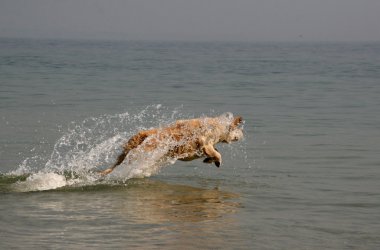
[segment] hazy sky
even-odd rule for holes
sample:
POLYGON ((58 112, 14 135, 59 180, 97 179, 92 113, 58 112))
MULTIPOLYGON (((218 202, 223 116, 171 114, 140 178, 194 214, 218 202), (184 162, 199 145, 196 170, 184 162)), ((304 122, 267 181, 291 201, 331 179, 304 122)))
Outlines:
POLYGON ((188 40, 287 41, 298 40, 313 41, 380 41, 380 0, 0 0, 0 37, 85 38, 147 40, 188 40))

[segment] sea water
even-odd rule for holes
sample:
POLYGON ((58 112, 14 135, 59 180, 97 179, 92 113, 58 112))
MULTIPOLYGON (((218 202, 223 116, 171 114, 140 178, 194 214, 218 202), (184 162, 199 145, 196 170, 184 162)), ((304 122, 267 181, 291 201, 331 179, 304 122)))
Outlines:
POLYGON ((380 247, 380 124, 380 43, 274 43, 172 42, 0 39, 0 248, 102 249, 106 248, 181 249, 376 249, 380 247), (219 115, 225 112, 231 112, 244 118, 245 139, 241 142, 217 146, 223 157, 223 165, 219 168, 198 160, 187 162, 172 161, 161 165, 154 164, 158 158, 152 157, 132 166, 123 163, 111 176, 99 178, 96 171, 110 167, 121 150, 121 145, 138 130, 167 125, 179 119, 219 115))

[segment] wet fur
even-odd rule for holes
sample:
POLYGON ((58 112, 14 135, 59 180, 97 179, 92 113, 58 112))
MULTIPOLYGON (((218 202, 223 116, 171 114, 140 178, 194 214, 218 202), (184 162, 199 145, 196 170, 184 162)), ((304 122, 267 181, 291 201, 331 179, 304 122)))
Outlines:
POLYGON ((149 152, 161 147, 171 145, 164 157, 187 161, 205 157, 203 162, 208 163, 214 163, 218 168, 221 164, 223 158, 214 145, 220 142, 228 143, 239 140, 243 137, 242 129, 238 127, 243 121, 241 116, 234 117, 229 113, 220 116, 212 118, 202 118, 186 120, 178 120, 173 124, 166 127, 140 131, 129 139, 127 143, 123 145, 123 152, 118 156, 117 160, 112 167, 100 172, 101 175, 106 175, 112 172, 117 166, 121 164, 132 150, 138 148, 145 152, 149 152))

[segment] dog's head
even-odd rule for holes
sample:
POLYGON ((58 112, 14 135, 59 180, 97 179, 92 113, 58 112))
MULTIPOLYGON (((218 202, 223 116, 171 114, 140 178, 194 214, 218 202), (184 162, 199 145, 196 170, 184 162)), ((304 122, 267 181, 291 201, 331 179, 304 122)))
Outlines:
POLYGON ((243 134, 243 130, 242 126, 243 120, 241 116, 233 116, 232 113, 227 113, 222 115, 222 120, 226 121, 227 123, 225 136, 221 142, 228 143, 241 140, 244 136, 243 134))

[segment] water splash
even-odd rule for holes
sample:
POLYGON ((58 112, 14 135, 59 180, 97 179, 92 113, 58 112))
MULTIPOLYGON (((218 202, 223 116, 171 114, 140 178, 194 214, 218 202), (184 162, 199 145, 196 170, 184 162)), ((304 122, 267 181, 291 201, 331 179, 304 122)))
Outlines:
POLYGON ((168 150, 169 144, 149 152, 134 152, 132 161, 125 160, 113 173, 105 177, 101 177, 97 172, 112 165, 121 151, 124 143, 139 130, 144 130, 159 126, 165 126, 179 119, 189 118, 183 116, 180 108, 169 110, 161 105, 151 105, 138 112, 132 113, 127 112, 120 114, 91 117, 79 122, 71 122, 67 130, 54 144, 52 152, 46 155, 36 155, 25 159, 20 165, 18 169, 10 173, 10 175, 27 176, 25 180, 14 183, 13 189, 17 191, 37 191, 54 189, 69 186, 81 186, 96 185, 100 183, 120 183, 132 178, 148 177, 156 173, 163 167, 174 163, 177 159, 170 159, 163 157, 168 150))
POLYGON ((96 172, 112 165, 120 152, 123 144, 135 133, 139 130, 148 129, 154 126, 164 126, 174 121, 174 120, 183 118, 181 109, 177 108, 171 111, 161 105, 151 105, 138 112, 133 113, 127 112, 118 114, 87 118, 81 122, 71 122, 66 130, 60 138, 56 141, 50 154, 44 155, 35 155, 24 159, 17 169, 8 175, 19 176, 23 175, 28 177, 25 180, 16 182, 13 188, 18 191, 36 191, 54 189, 70 185, 95 185, 100 182, 125 181, 131 178, 150 176, 169 163, 159 162, 162 152, 157 151, 147 157, 142 157, 132 164, 123 164, 119 171, 115 171, 112 175, 106 178, 101 178, 96 172))

